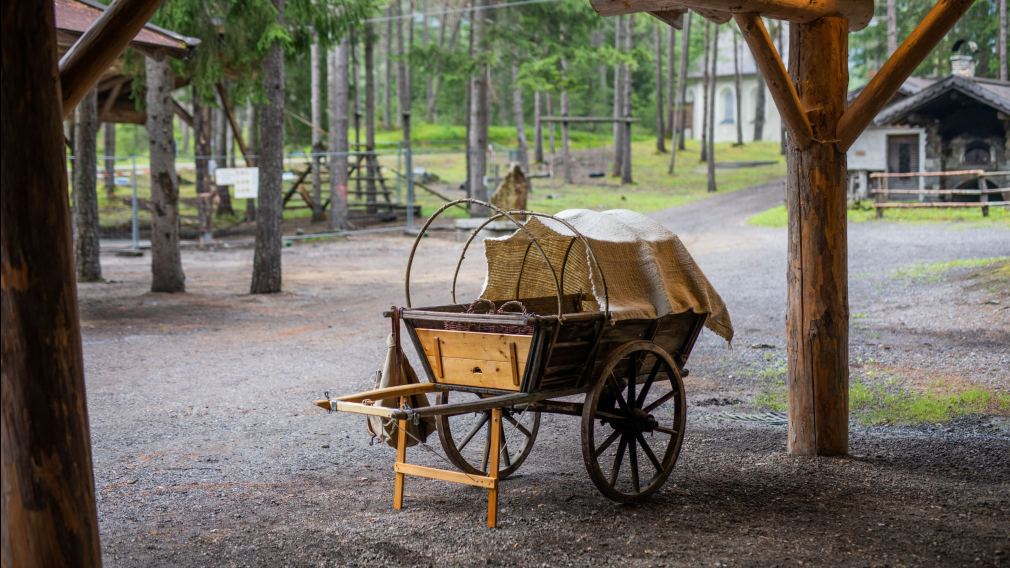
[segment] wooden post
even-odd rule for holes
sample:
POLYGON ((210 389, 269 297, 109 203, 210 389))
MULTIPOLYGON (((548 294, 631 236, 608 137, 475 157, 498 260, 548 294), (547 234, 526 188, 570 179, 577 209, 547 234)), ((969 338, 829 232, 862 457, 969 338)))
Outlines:
POLYGON ((493 485, 488 491, 487 527, 492 528, 496 527, 498 496, 499 470, 499 461, 501 450, 502 412, 502 408, 493 408, 491 411, 491 418, 489 426, 491 439, 490 444, 489 454, 488 477, 492 479, 493 485))
POLYGON ((838 455, 847 453, 848 429, 848 330, 846 212, 846 151, 835 143, 835 128, 845 108, 848 77, 847 66, 847 21, 840 17, 826 17, 809 23, 791 25, 790 30, 790 71, 803 107, 807 110, 813 134, 812 142, 803 150, 790 144, 787 175, 788 239, 789 243, 787 340, 789 367, 789 422, 788 445, 790 453, 804 455, 838 455))
POLYGON ((983 204, 981 208, 982 216, 987 218, 989 215, 989 206, 985 204, 989 202, 989 194, 987 193, 986 178, 980 174, 977 179, 977 186, 980 191, 980 200, 983 204))
MULTIPOLYGON (((408 421, 400 418, 397 422, 397 433, 396 464, 406 464, 406 459, 407 435, 408 421)), ((402 509, 404 486, 404 474, 397 470, 394 465, 395 477, 393 507, 397 510, 402 509)), ((405 408, 408 398, 402 395, 399 399, 399 408, 405 408)))
MULTIPOLYGON (((2 389, 2 426, 0 432, 2 547, 0 562, 4 567, 101 566, 101 562, 72 247, 63 129, 63 108, 57 74, 57 49, 53 2, 3 2, 0 24, 2 28, 2 123, 0 193, 0 239, 2 314, 0 337, 2 389)), ((79 92, 83 96, 91 86, 90 82, 79 92)))

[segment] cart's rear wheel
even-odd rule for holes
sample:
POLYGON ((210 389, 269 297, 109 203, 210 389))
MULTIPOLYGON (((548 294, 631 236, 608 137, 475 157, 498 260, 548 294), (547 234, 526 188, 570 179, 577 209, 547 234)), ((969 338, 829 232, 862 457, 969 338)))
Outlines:
MULTIPOLYGON (((439 416, 436 421, 440 441, 449 460, 464 472, 476 475, 487 475, 489 462, 491 410, 453 416, 439 416)), ((540 412, 504 408, 502 412, 502 428, 499 479, 507 477, 517 470, 530 453, 538 432, 540 420, 540 412)), ((460 402, 463 397, 478 397, 479 395, 457 391, 452 394, 453 402, 460 402)), ((442 391, 439 396, 439 404, 450 403, 450 391, 442 391)))
POLYGON ((634 341, 623 345, 612 354, 592 391, 587 394, 582 416, 582 451, 589 475, 599 490, 613 501, 628 503, 644 499, 659 489, 669 476, 677 460, 684 434, 686 407, 683 382, 678 368, 666 351, 651 341, 634 341))

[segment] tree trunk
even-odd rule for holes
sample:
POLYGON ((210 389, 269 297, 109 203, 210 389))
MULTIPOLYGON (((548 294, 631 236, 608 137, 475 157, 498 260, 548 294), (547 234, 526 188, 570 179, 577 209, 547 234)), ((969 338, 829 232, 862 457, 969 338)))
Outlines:
MULTIPOLYGON (((621 184, 632 184, 631 133, 631 124, 630 120, 632 113, 632 75, 630 65, 625 65, 624 80, 622 99, 623 104, 622 115, 623 120, 620 124, 622 129, 621 141, 622 145, 621 170, 621 184)), ((633 47, 633 37, 635 18, 635 14, 630 14, 625 17, 624 52, 631 54, 633 47)))
POLYGON ((173 122, 174 114, 171 102, 171 92, 174 85, 173 77, 168 61, 146 58, 147 89, 146 93, 147 129, 150 143, 151 217, 152 292, 183 292, 185 288, 185 277, 183 271, 179 246, 179 187, 175 164, 175 144, 173 134, 173 122))
POLYGON ((344 230, 352 228, 348 218, 347 198, 348 194, 348 134, 349 128, 348 105, 348 58, 350 46, 346 37, 330 52, 328 73, 329 135, 329 146, 331 154, 329 160, 330 182, 330 230, 344 230))
POLYGON ((753 140, 756 142, 762 141, 766 119, 765 110, 766 102, 765 83, 762 74, 757 72, 757 83, 755 103, 755 108, 754 131, 753 140))
POLYGON ((373 23, 366 23, 364 30, 364 60, 365 82, 365 118, 366 140, 365 144, 367 171, 366 184, 366 194, 367 212, 373 214, 377 212, 377 187, 376 182, 379 175, 379 169, 376 155, 375 130, 375 85, 374 48, 376 37, 373 23))
POLYGON ((662 31, 658 22, 654 26, 655 60, 656 107, 656 148, 658 153, 666 153, 665 141, 666 135, 665 119, 664 114, 666 110, 664 103, 664 86, 663 81, 664 77, 663 68, 663 50, 662 31))
MULTIPOLYGON (((573 167, 570 146, 569 123, 566 121, 561 123, 563 181, 567 184, 574 184, 574 179, 573 167)), ((560 112, 563 117, 567 118, 569 115, 569 99, 567 89, 560 92, 560 112)), ((560 62, 563 80, 567 78, 568 65, 566 59, 561 59, 560 62)))
POLYGON ((96 282, 102 280, 100 261, 99 220, 96 173, 97 169, 97 147, 98 123, 97 90, 93 88, 81 101, 76 109, 77 119, 75 130, 74 179, 73 196, 74 240, 76 265, 78 281, 85 282, 96 282))
POLYGON ((115 193, 116 135, 116 125, 112 122, 106 122, 103 127, 104 135, 104 164, 105 174, 104 179, 106 188, 106 192, 109 197, 114 197, 115 193))
MULTIPOLYGON (((614 149, 612 173, 615 177, 621 175, 622 168, 623 146, 622 137, 624 130, 619 120, 622 116, 624 107, 623 99, 624 91, 624 78, 625 66, 622 62, 615 65, 614 74, 613 99, 613 117, 615 121, 613 125, 613 139, 614 149)), ((615 50, 619 53, 623 52, 624 43, 623 39, 624 31, 624 20, 630 16, 623 15, 615 17, 615 50)))
MULTIPOLYGON (((555 134, 555 123, 551 121, 548 125, 548 144, 549 150, 552 156, 552 169, 553 167, 553 161, 556 153, 555 134)), ((553 116, 553 108, 552 97, 550 93, 546 93, 546 108, 547 116, 553 116)))
POLYGON ((886 7, 887 29, 887 53, 889 57, 897 48, 898 43, 897 38, 896 7, 896 0, 886 0, 886 7))
POLYGON ((179 150, 179 155, 186 155, 189 153, 190 145, 190 129, 188 124, 184 121, 180 123, 180 128, 182 141, 181 142, 181 146, 179 150))
MULTIPOLYGON (((470 102, 468 148, 469 161, 467 182, 470 195, 477 200, 487 201, 488 193, 483 181, 486 169, 486 152, 488 141, 488 71, 485 63, 475 68, 470 78, 470 102)), ((471 37, 475 54, 482 53, 486 47, 484 35, 485 11, 480 9, 486 4, 487 0, 474 0, 475 11, 471 13, 471 37)), ((473 207, 471 213, 484 214, 483 208, 473 207)))
POLYGON ((676 79, 677 75, 675 62, 677 57, 676 52, 676 34, 677 30, 671 26, 669 30, 668 40, 667 69, 666 81, 667 85, 666 107, 666 129, 665 136, 670 140, 672 152, 676 146, 675 131, 676 98, 677 86, 676 79))
POLYGON ((195 87, 192 89, 193 103, 193 118, 195 165, 195 175, 196 193, 201 203, 199 210, 201 226, 206 228, 211 222, 210 202, 206 199, 215 191, 219 191, 220 187, 215 187, 215 183, 210 174, 209 165, 207 156, 211 155, 210 130, 211 115, 210 109, 201 99, 195 87))
POLYGON ((711 65, 709 99, 707 105, 709 114, 707 122, 708 124, 708 133, 706 137, 707 143, 707 192, 717 192, 715 172, 714 137, 715 133, 715 112, 716 90, 718 55, 719 24, 714 24, 713 27, 711 51, 711 65))
POLYGON ((74 265, 63 132, 53 5, 48 2, 4 2, 0 19, 4 78, 0 83, 2 174, 0 178, 0 236, 2 315, 0 334, 2 389, 0 444, 2 543, 0 554, 4 567, 101 566, 101 560, 74 265))
POLYGON ((707 140, 709 132, 708 124, 709 120, 709 93, 712 89, 710 73, 710 55, 711 49, 710 40, 711 22, 706 19, 703 37, 703 72, 702 83, 703 87, 702 94, 703 101, 702 112, 702 119, 700 159, 703 162, 707 161, 708 151, 708 147, 707 140))
MULTIPOLYGON (((431 46, 430 35, 429 15, 425 15, 423 20, 422 33, 422 43, 425 49, 431 46)), ((425 102, 431 99, 433 91, 433 78, 430 73, 425 75, 425 102)), ((428 6, 427 2, 422 0, 420 12, 425 13, 428 6)))
POLYGON ((1007 40, 1008 34, 1008 15, 1007 0, 998 0, 999 21, 998 38, 999 68, 998 76, 1001 81, 1008 81, 1008 66, 1010 66, 1010 62, 1008 62, 1008 44, 1007 40))
POLYGON ((738 34, 733 27, 730 31, 733 37, 735 85, 735 117, 737 136, 736 144, 741 147, 744 143, 742 103, 743 99, 740 54, 740 48, 738 34))
MULTIPOLYGON (((387 130, 392 128, 392 101, 393 75, 393 53, 392 49, 393 33, 393 26, 394 18, 399 15, 399 0, 395 0, 386 6, 385 13, 387 17, 385 35, 384 40, 385 70, 385 81, 383 87, 383 128, 387 130), (394 6, 398 7, 394 13, 394 6)), ((400 19, 395 19, 398 33, 402 30, 402 25, 400 19)))
MULTIPOLYGON (((427 100, 426 117, 428 122, 435 122, 438 98, 441 85, 441 70, 444 62, 440 59, 437 63, 437 73, 434 73, 431 97, 427 100)), ((450 52, 454 51, 458 41, 463 17, 461 15, 455 19, 447 50, 450 52)))
POLYGON ((322 154, 325 150, 322 141, 322 105, 321 98, 322 94, 320 60, 320 47, 317 37, 310 46, 310 83, 311 95, 310 99, 311 111, 311 131, 312 157, 311 161, 312 173, 312 222, 321 222, 325 220, 323 208, 321 166, 322 168, 322 154))
MULTIPOLYGON (((402 135, 402 150, 408 154, 412 151, 411 142, 412 80, 407 59, 407 55, 412 47, 413 39, 413 18, 409 18, 408 23, 408 41, 405 47, 404 42, 404 36, 402 27, 398 27, 397 38, 397 46, 400 57, 397 70, 398 98, 398 104, 400 112, 402 135)), ((412 176, 412 162, 407 161, 404 166, 408 166, 403 173, 408 176, 412 176)), ((400 0, 393 0, 398 4, 400 0)))
POLYGON ((790 146, 787 172, 788 241, 789 245, 787 338, 789 377, 789 453, 804 455, 841 455, 847 452, 848 430, 848 332, 846 212, 846 152, 835 144, 835 126, 845 109, 848 80, 847 57, 847 20, 835 17, 826 17, 807 24, 790 25, 789 70, 804 108, 813 109, 810 114, 814 140, 805 150, 790 146))
POLYGON ((511 65, 512 91, 513 112, 517 134, 518 162, 520 166, 525 174, 529 173, 528 149, 527 146, 522 91, 519 81, 519 64, 514 60, 511 65))
MULTIPOLYGON (((280 292, 282 283, 282 236, 281 227, 283 215, 283 184, 285 124, 284 115, 285 108, 284 55, 281 43, 275 41, 269 49, 262 62, 262 79, 267 102, 259 110, 259 131, 265 134, 260 140, 258 165, 259 169, 258 206, 253 271, 249 293, 255 294, 280 292)), ((280 25, 284 24, 285 0, 273 0, 280 25)))
MULTIPOLYGON (((218 119, 218 131, 219 161, 216 167, 229 167, 228 161, 230 144, 233 138, 230 135, 230 129, 229 124, 224 106, 224 102, 222 99, 221 107, 216 114, 218 119)), ((216 213, 218 217, 235 215, 234 213, 229 186, 225 185, 218 185, 216 189, 218 197, 218 203, 216 213)), ((208 217, 208 228, 210 222, 208 217)))
POLYGON ((544 162, 543 125, 541 121, 541 102, 542 94, 539 90, 534 93, 534 126, 535 128, 534 161, 539 164, 545 163, 544 162))
MULTIPOLYGON (((250 159, 254 165, 258 163, 259 141, 259 129, 257 107, 251 104, 247 108, 248 126, 248 148, 250 155, 250 159)), ((246 199, 245 222, 256 222, 256 199, 246 199)))
MULTIPOLYGON (((692 15, 689 10, 684 16, 684 27, 681 33, 681 48, 678 69, 678 93, 676 114, 677 118, 677 124, 674 128, 674 134, 677 138, 676 147, 678 151, 685 151, 686 137, 685 133, 687 114, 686 105, 687 83, 687 69, 689 61, 690 45, 690 31, 692 15)), ((676 152, 671 152, 671 159, 668 172, 673 175, 675 167, 676 152)))

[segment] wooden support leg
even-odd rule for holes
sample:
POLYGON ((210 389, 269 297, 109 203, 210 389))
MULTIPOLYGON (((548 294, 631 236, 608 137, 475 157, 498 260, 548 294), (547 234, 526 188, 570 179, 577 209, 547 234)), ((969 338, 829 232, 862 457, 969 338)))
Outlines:
POLYGON ((805 148, 790 147, 787 178, 788 236, 789 240, 787 341, 789 366, 789 423, 788 446, 790 453, 804 455, 838 455, 847 453, 848 415, 848 336, 846 206, 846 153, 837 143, 836 126, 845 108, 848 77, 847 66, 847 22, 843 17, 825 17, 810 23, 790 25, 790 71, 805 109, 812 109, 808 114, 813 132, 813 142, 805 148))
MULTIPOLYGON (((397 445, 396 464, 404 464, 406 460, 406 454, 407 432, 408 424, 406 419, 399 419, 397 425, 397 445)), ((394 469, 395 474, 393 507, 397 510, 402 509, 404 485, 404 474, 394 469)), ((399 402, 400 409, 406 405, 407 397, 400 397, 399 402)))
POLYGON ((491 422, 489 426, 491 434, 490 455, 489 459, 488 476, 494 481, 494 485, 488 489, 488 500, 487 523, 489 528, 496 528, 498 493, 499 461, 501 451, 502 413, 501 408, 494 408, 491 412, 491 422))

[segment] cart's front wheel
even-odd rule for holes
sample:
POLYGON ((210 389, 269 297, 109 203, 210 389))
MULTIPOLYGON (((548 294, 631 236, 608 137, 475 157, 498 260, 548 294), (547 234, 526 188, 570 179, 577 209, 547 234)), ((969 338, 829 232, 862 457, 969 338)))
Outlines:
POLYGON ((659 489, 671 473, 679 454, 684 432, 686 408, 683 382, 678 368, 666 351, 651 341, 634 341, 623 345, 612 354, 592 391, 588 392, 582 415, 582 451, 589 475, 599 490, 613 501, 628 503, 644 499, 659 489))
MULTIPOLYGON (((438 416, 437 423, 439 438, 446 455, 452 463, 466 473, 477 475, 487 475, 489 459, 491 432, 491 410, 452 416, 438 416)), ((499 479, 506 478, 517 470, 530 453, 539 430, 540 412, 503 408, 501 424, 501 450, 499 460, 499 479)), ((479 395, 457 391, 452 393, 453 402, 460 402, 463 397, 475 397, 479 395)), ((450 400, 450 391, 441 391, 438 404, 448 404, 450 400)))

